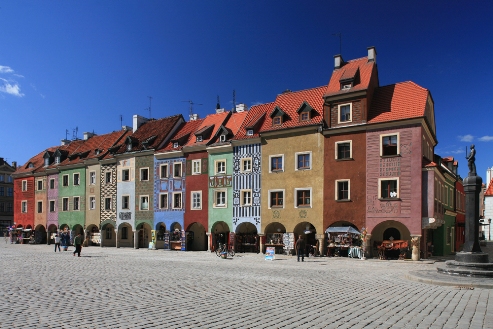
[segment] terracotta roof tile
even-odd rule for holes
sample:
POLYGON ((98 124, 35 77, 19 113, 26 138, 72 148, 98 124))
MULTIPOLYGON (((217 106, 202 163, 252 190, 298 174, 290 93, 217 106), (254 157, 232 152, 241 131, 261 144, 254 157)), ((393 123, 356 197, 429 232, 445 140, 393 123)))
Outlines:
POLYGON ((243 121, 242 125, 233 139, 234 140, 239 140, 255 138, 259 138, 259 128, 260 128, 268 113, 270 113, 274 107, 274 102, 270 103, 255 105, 251 107, 243 121), (253 129, 253 135, 247 135, 247 129, 253 129))
POLYGON ((428 90, 412 82, 404 82, 377 88, 376 87, 369 114, 369 123, 374 123, 398 120, 421 117, 424 117, 426 105, 429 94, 428 90))
POLYGON ((484 195, 487 196, 493 196, 493 179, 491 179, 488 185, 488 187, 485 192, 484 195))
POLYGON ((182 124, 181 128, 178 129, 176 133, 165 146, 155 152, 158 153, 180 150, 191 141, 195 141, 195 136, 194 134, 200 126, 205 119, 197 119, 199 120, 190 121, 182 124), (173 141, 182 139, 183 138, 187 138, 184 142, 180 144, 178 148, 173 148, 173 141))
POLYGON ((340 68, 333 71, 332 75, 326 90, 325 96, 330 96, 347 93, 355 91, 366 90, 369 86, 372 72, 376 67, 376 63, 372 61, 368 62, 367 56, 362 58, 356 59, 347 62, 340 68), (341 86, 340 81, 346 79, 353 77, 356 73, 359 68, 359 83, 348 89, 341 90, 341 86))
POLYGON ((197 142, 195 136, 189 140, 184 146, 189 146, 208 145, 212 140, 220 126, 224 124, 225 121, 232 112, 225 111, 224 112, 211 114, 204 118, 201 124, 198 128, 196 133, 204 129, 204 128, 212 126, 212 129, 210 135, 203 138, 202 142, 197 142))

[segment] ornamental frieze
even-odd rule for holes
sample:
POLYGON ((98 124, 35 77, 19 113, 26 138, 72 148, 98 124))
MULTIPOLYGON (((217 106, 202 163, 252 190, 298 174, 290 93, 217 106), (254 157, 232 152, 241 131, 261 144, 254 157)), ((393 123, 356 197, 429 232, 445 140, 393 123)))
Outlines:
POLYGON ((223 176, 213 176, 209 177, 209 186, 210 188, 223 187, 232 187, 232 176, 230 175, 225 175, 223 176))

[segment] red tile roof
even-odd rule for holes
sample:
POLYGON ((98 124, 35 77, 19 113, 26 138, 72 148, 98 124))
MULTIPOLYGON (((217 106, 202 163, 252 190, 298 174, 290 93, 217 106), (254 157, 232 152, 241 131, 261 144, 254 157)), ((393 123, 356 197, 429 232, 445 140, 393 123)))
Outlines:
POLYGON ((326 90, 325 96, 330 96, 347 93, 355 91, 366 90, 369 86, 372 72, 376 67, 376 63, 373 61, 369 62, 367 57, 351 60, 346 63, 340 68, 333 71, 332 75, 326 90), (353 77, 356 73, 359 68, 359 83, 348 89, 341 90, 341 85, 340 81, 346 79, 353 77))
POLYGON ((252 106, 248 112, 238 132, 232 140, 240 140, 254 138, 259 138, 259 128, 260 128, 268 113, 270 113, 275 106, 273 101, 272 103, 261 104, 252 106), (248 129, 253 129, 253 135, 249 136, 246 134, 248 129))
POLYGON ((408 81, 382 87, 376 88, 369 113, 368 120, 369 123, 375 123, 399 120, 412 118, 423 117, 425 116, 425 109, 429 94, 428 90, 412 82, 408 81))
POLYGON ((487 196, 493 196, 493 179, 491 179, 488 185, 488 187, 485 192, 484 195, 487 196))
POLYGON ((197 142, 195 136, 191 137, 185 146, 191 147, 189 146, 207 145, 214 140, 214 136, 221 125, 223 125, 225 121, 232 112, 224 111, 226 112, 211 114, 204 118, 201 124, 198 128, 196 133, 202 130, 207 127, 211 127, 212 131, 211 131, 210 135, 203 137, 202 142, 197 142))
POLYGON ((176 133, 165 146, 155 152, 158 153, 180 150, 191 141, 195 141, 195 136, 194 134, 200 126, 205 119, 197 119, 199 120, 190 121, 182 124, 182 126, 178 129, 176 133), (181 139, 186 139, 182 142, 180 142, 179 148, 173 148, 173 141, 181 139))
POLYGON ((20 166, 17 167, 16 170, 13 174, 15 175, 28 173, 32 173, 39 169, 39 168, 44 166, 44 160, 43 156, 47 151, 52 153, 59 147, 55 146, 42 151, 28 160, 24 165, 20 166), (29 164, 32 164, 32 167, 29 167, 29 164))

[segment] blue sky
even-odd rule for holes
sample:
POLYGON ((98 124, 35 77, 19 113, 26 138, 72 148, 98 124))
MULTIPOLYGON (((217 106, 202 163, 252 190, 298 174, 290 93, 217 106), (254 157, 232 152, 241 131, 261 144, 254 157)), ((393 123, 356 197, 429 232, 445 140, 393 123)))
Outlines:
POLYGON ((454 156, 459 162, 459 173, 467 177, 465 146, 476 143, 478 173, 485 178, 486 169, 493 166, 493 132, 488 120, 492 115, 493 1, 356 1, 346 2, 324 1, 182 1, 0 1, 0 112, 2 120, 0 157, 23 164, 32 156, 51 146, 59 145, 61 139, 73 137, 77 127, 79 139, 85 131, 102 134, 121 129, 120 114, 124 125, 131 125, 134 113, 149 117, 149 96, 152 96, 151 116, 155 118, 181 113, 188 119, 189 99, 196 103, 193 111, 203 117, 213 112, 219 95, 222 108, 231 109, 234 89, 237 103, 251 105, 273 101, 285 89, 298 90, 327 85, 333 68, 333 57, 340 49, 338 33, 342 33, 342 55, 346 60, 367 56, 367 46, 376 46, 380 86, 410 80, 430 90, 434 100, 438 143, 435 152, 442 156, 454 156))

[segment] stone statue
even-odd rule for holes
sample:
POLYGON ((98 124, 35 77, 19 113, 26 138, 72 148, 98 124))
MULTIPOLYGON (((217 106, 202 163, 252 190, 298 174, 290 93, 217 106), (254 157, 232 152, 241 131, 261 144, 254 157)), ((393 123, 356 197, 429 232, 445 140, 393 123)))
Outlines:
POLYGON ((469 176, 475 176, 477 175, 476 171, 475 160, 475 153, 476 153, 474 144, 472 144, 471 143, 469 156, 467 156, 467 151, 466 154, 466 159, 468 160, 469 176))

